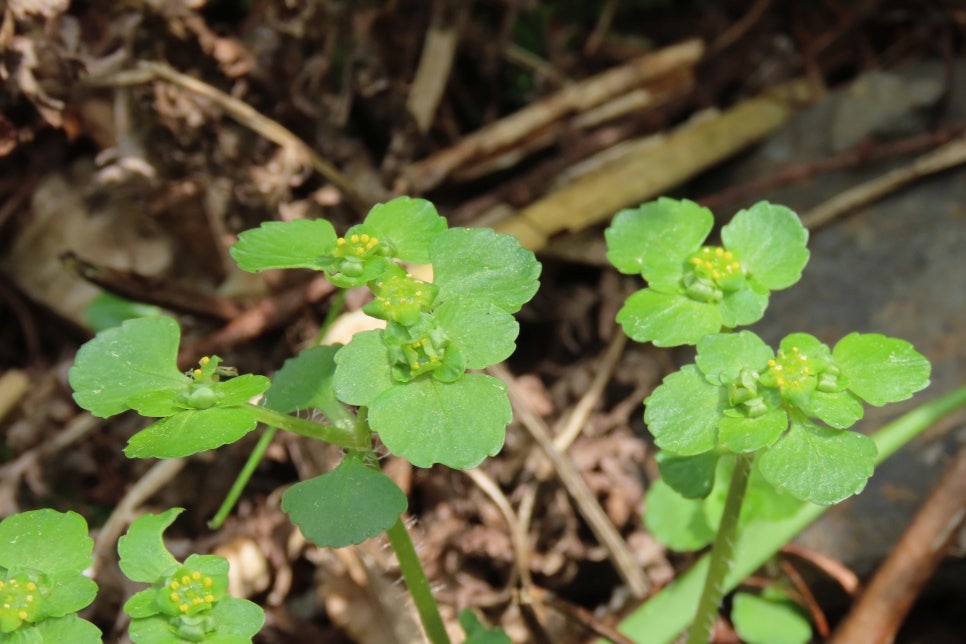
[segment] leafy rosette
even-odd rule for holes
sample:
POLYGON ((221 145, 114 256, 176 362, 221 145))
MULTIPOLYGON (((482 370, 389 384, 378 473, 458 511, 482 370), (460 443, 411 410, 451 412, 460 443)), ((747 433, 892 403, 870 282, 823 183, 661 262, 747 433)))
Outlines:
POLYGON ((256 427, 258 410, 247 402, 267 390, 271 382, 263 376, 248 374, 221 380, 235 371, 220 366, 221 359, 216 356, 202 358, 198 368, 184 374, 176 368, 180 330, 173 318, 135 318, 103 332, 80 348, 68 376, 77 404, 97 416, 107 418, 132 408, 145 417, 163 418, 132 436, 124 453, 130 457, 176 458, 215 448, 237 440, 256 427))
POLYGON ((649 286, 630 296, 616 318, 630 338, 664 347, 696 343, 706 335, 758 321, 766 309, 770 291, 783 289, 797 282, 809 256, 806 246, 808 234, 795 213, 785 207, 762 202, 738 213, 721 231, 722 246, 704 245, 714 223, 711 211, 690 201, 663 198, 618 213, 605 233, 609 260, 622 273, 643 275, 649 286))
POLYGON ((745 331, 736 334, 710 335, 698 341, 696 362, 668 376, 646 401, 645 420, 658 446, 672 454, 668 483, 686 497, 700 497, 710 490, 718 454, 758 452, 757 465, 766 480, 800 499, 829 506, 861 490, 871 474, 877 449, 867 436, 846 430, 863 416, 863 402, 876 406, 907 399, 929 384, 930 363, 907 342, 877 334, 849 334, 831 350, 810 334, 798 333, 783 338, 777 355, 755 334, 745 331))
POLYGON ((82 572, 91 565, 93 544, 84 518, 74 512, 62 513, 47 508, 10 515, 0 523, 0 642, 75 642, 79 644, 93 644, 101 641, 101 633, 96 626, 78 617, 75 613, 91 604, 97 592, 97 585, 82 572))
POLYGON ((416 264, 429 263, 429 242, 448 226, 431 203, 422 199, 400 197, 383 204, 376 204, 362 223, 352 227, 340 238, 330 222, 323 220, 297 220, 289 222, 265 222, 261 227, 243 232, 230 252, 242 270, 253 272, 274 268, 306 268, 324 271, 329 281, 341 288, 361 286, 378 278, 395 264, 393 259, 416 264))
POLYGON ((265 622, 262 608, 251 602, 228 595, 229 563, 223 556, 191 554, 182 565, 166 549, 161 534, 183 510, 179 508, 173 508, 159 515, 145 514, 137 519, 118 543, 119 565, 123 573, 132 581, 150 584, 150 588, 137 592, 124 604, 124 610, 132 619, 129 629, 131 640, 137 644, 173 644, 184 641, 235 644, 249 643, 265 622))
POLYGON ((368 408, 368 421, 389 449, 418 466, 426 468, 437 462, 456 468, 470 468, 501 449, 511 412, 504 384, 488 375, 468 373, 505 360, 514 350, 519 327, 513 316, 536 292, 540 267, 531 251, 521 247, 517 239, 488 230, 452 228, 436 236, 429 247, 435 280, 430 284, 395 271, 374 284, 375 299, 365 310, 387 321, 386 329, 359 333, 336 354, 335 393, 342 402, 368 408))

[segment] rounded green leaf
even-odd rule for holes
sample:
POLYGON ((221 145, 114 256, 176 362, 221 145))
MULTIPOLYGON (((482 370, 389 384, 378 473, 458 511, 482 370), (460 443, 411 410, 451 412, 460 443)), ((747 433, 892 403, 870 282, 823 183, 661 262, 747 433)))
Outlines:
POLYGON ((140 318, 157 318, 163 315, 162 309, 156 306, 129 300, 109 292, 103 291, 94 297, 84 312, 84 321, 94 332, 101 332, 109 328, 117 326, 129 319, 140 318))
POLYGON ((714 219, 711 211, 689 200, 676 200, 663 197, 634 209, 623 210, 616 215, 605 233, 608 250, 607 259, 620 271, 627 274, 642 274, 651 286, 663 290, 676 289, 683 274, 684 262, 689 255, 699 249, 713 227, 714 219))
POLYGON ((449 300, 443 304, 433 313, 451 341, 461 349, 466 369, 481 369, 503 361, 512 354, 516 346, 515 341, 519 332, 519 325, 513 315, 492 303, 472 300, 449 300))
POLYGON ((48 575, 47 580, 51 586, 45 598, 44 610, 48 615, 59 617, 74 613, 88 606, 94 599, 98 591, 98 586, 93 580, 76 571, 70 570, 65 570, 48 575))
POLYGON ((518 311, 536 292, 541 268, 532 251, 523 248, 515 237, 485 229, 451 228, 434 237, 430 250, 434 273, 434 282, 439 288, 439 302, 454 298, 473 299, 490 302, 510 313, 518 311))
POLYGON ((803 609, 786 597, 769 597, 740 592, 734 596, 731 618, 734 626, 742 641, 751 644, 805 644, 812 639, 812 630, 808 619, 803 613, 803 609))
POLYGON ((407 508, 407 497, 392 480, 379 470, 371 468, 355 455, 348 455, 335 469, 323 475, 297 483, 285 491, 282 500, 282 508, 307 539, 319 546, 337 548, 360 543, 390 528, 407 508))
POLYGON ((248 405, 228 408, 215 407, 198 410, 188 410, 153 423, 130 438, 123 452, 130 458, 178 458, 213 449, 236 441, 256 427, 257 408, 248 405))
MULTIPOLYGON (((70 614, 59 617, 45 619, 33 626, 39 637, 38 642, 49 643, 92 644, 100 644, 102 640, 102 633, 98 627, 74 614, 70 614)), ((14 634, 9 634, 11 641, 14 641, 14 634)), ((30 641, 29 637, 23 637, 23 641, 30 641)))
POLYGON ((255 272, 273 268, 306 268, 320 270, 318 259, 329 252, 334 248, 337 237, 333 227, 328 221, 321 219, 312 220, 299 219, 289 222, 265 222, 258 228, 245 231, 239 234, 239 241, 231 247, 230 254, 244 271, 255 272))
POLYGON ((250 644, 251 640, 261 629, 265 621, 264 610, 258 605, 248 600, 229 596, 222 599, 214 605, 210 612, 210 616, 215 620, 216 630, 214 634, 204 641, 216 644, 250 644))
POLYGON ((128 629, 128 635, 134 644, 181 644, 182 640, 174 635, 167 616, 156 615, 151 617, 140 619, 132 619, 128 629))
POLYGON ((92 563, 93 540, 89 536, 87 523, 82 516, 74 512, 61 513, 51 509, 40 509, 10 515, 0 522, 0 567, 10 570, 31 569, 50 574, 62 571, 80 573, 92 563))
POLYGON ((394 255, 399 259, 407 262, 420 264, 430 262, 430 243, 436 235, 447 229, 447 222, 443 217, 439 216, 433 204, 423 199, 400 196, 384 204, 377 204, 370 211, 365 220, 365 224, 371 227, 381 237, 389 241, 394 249, 394 255))
POLYGON ((348 405, 369 406, 377 395, 398 384, 393 377, 388 350, 383 340, 384 330, 372 330, 355 334, 350 341, 335 354, 336 369, 333 378, 333 385, 336 397, 348 405))
POLYGON ((172 508, 160 514, 145 514, 132 522, 125 535, 118 540, 119 567, 126 576, 133 581, 153 584, 178 567, 179 563, 167 549, 163 541, 162 534, 184 510, 180 508, 172 508))
POLYGON ((720 312, 715 304, 699 302, 677 293, 663 293, 647 288, 631 295, 617 314, 616 320, 630 338, 638 342, 650 342, 659 347, 670 347, 696 343, 706 335, 716 333, 721 329, 722 323, 720 312))
POLYGON ((874 442, 865 435, 850 431, 826 428, 807 422, 792 422, 790 429, 779 441, 758 455, 758 466, 761 473, 772 485, 785 490, 800 500, 813 502, 819 505, 831 505, 860 492, 873 472, 877 449, 874 442))
POLYGON ((108 417, 132 408, 130 400, 146 393, 164 396, 166 391, 173 398, 184 388, 189 379, 178 369, 176 364, 180 333, 177 322, 169 317, 132 319, 99 334, 80 348, 69 373, 69 380, 74 392, 74 398, 78 405, 99 417, 108 417))
POLYGON ((775 356, 772 350, 759 336, 750 331, 742 331, 737 333, 707 335, 698 341, 695 363, 700 370, 711 383, 723 384, 736 379, 742 371, 759 372, 767 366, 767 361, 775 356))
POLYGON ((802 225, 797 215, 786 207, 765 202, 759 202, 748 209, 739 211, 729 223, 722 228, 721 235, 724 246, 737 254, 748 273, 768 289, 775 290, 786 288, 798 281, 809 257, 807 248, 808 232, 802 225))
POLYGON ((723 325, 730 328, 752 324, 762 318, 767 307, 769 299, 769 291, 763 287, 757 285, 754 280, 749 280, 746 284, 736 291, 725 291, 723 298, 718 305, 722 318, 723 325))
POLYGON ((879 406, 908 399, 916 392, 929 386, 931 366, 928 360, 914 349, 912 344, 903 340, 889 337, 879 334, 864 334, 852 333, 838 342, 833 351, 833 357, 847 379, 848 389, 870 404, 879 406))
POLYGON ((719 431, 718 441, 720 446, 736 453, 744 453, 753 452, 774 443, 788 426, 788 420, 786 412, 782 410, 774 410, 757 417, 733 416, 727 415, 722 418, 718 425, 719 431))
POLYGON ((212 388, 220 396, 217 405, 221 407, 226 407, 244 404, 266 391, 271 385, 271 381, 264 376, 252 374, 244 374, 224 381, 213 383, 212 388))
POLYGON ((708 383, 695 365, 687 365, 680 370, 667 376, 645 401, 645 422, 659 447, 682 456, 696 455, 713 449, 717 442, 717 429, 725 403, 725 389, 708 383))
POLYGON ((455 469, 468 469, 476 466, 485 458, 499 452, 505 440, 505 429, 512 415, 505 384, 495 378, 480 374, 467 374, 455 382, 444 383, 432 378, 422 378, 387 390, 376 397, 369 409, 370 427, 378 433, 388 449, 419 467, 429 467, 438 462, 455 469))
POLYGON ((334 358, 343 345, 324 345, 302 351, 298 356, 288 359, 280 370, 273 375, 271 387, 266 391, 263 401, 265 407, 284 413, 288 413, 309 408, 319 409, 330 419, 335 422, 350 418, 350 414, 335 397, 333 382, 336 364, 334 358))
POLYGON ((651 484, 646 496, 644 522, 649 532, 664 545, 678 551, 697 551, 712 542, 716 533, 708 524, 703 508, 703 501, 683 497, 660 479, 651 484))
POLYGON ((682 456, 661 449, 657 454, 656 459, 663 481, 679 494, 689 499, 704 498, 710 493, 715 481, 715 473, 720 455, 714 450, 692 456, 682 456))
POLYGON ((864 416, 864 410, 862 403, 853 395, 846 391, 828 393, 820 391, 813 391, 810 396, 805 411, 808 415, 819 419, 837 429, 848 429, 864 416))

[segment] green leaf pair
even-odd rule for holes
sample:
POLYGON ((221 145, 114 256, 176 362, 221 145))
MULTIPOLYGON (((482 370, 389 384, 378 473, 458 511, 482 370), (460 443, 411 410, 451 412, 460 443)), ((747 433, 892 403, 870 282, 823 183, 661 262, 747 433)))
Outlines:
POLYGON ((257 409, 247 404, 249 400, 265 391, 271 382, 262 376, 248 374, 221 381, 220 376, 230 371, 219 366, 220 357, 203 358, 201 367, 187 374, 181 373, 176 364, 180 337, 179 325, 171 317, 132 319, 100 333, 79 350, 69 375, 75 401, 83 408, 100 417, 107 417, 132 409, 145 416, 164 419, 150 425, 133 436, 124 451, 128 457, 176 458, 215 448, 237 440, 256 427, 257 409))
POLYGON ((259 606, 247 600, 235 598, 228 594, 228 561, 222 556, 191 554, 182 565, 173 557, 163 543, 162 533, 183 510, 179 508, 173 508, 159 515, 147 514, 135 520, 118 544, 121 571, 133 581, 151 584, 150 588, 138 592, 125 603, 124 610, 132 619, 129 629, 131 640, 137 644, 174 644, 185 641, 218 644, 248 644, 264 624, 264 613, 259 606))
POLYGON ((617 320, 631 339, 664 347, 696 343, 706 335, 758 321, 766 310, 770 291, 787 288, 798 280, 809 255, 806 245, 808 234, 795 213, 784 207, 762 202, 738 213, 721 231, 722 247, 704 245, 714 223, 711 211, 690 201, 663 198, 618 213, 605 233, 610 262, 623 273, 643 275, 649 286, 631 295, 618 313, 617 320))
POLYGON ((784 338, 777 356, 756 334, 744 331, 734 334, 707 335, 698 342, 695 363, 670 374, 646 401, 645 420, 658 446, 671 453, 661 465, 668 483, 686 497, 701 497, 711 489, 718 454, 760 452, 756 465, 766 480, 800 499, 828 505, 861 491, 872 472, 876 451, 870 440, 862 434, 844 431, 863 416, 863 402, 878 406, 906 399, 929 384, 930 363, 905 341, 874 334, 849 334, 831 350, 811 335, 797 332, 784 338))
POLYGON ((422 264, 430 262, 429 242, 447 227, 446 219, 440 217, 429 201, 400 196, 387 203, 375 205, 363 223, 349 229, 343 237, 338 237, 331 223, 323 219, 264 223, 258 228, 243 232, 230 252, 242 270, 256 272, 268 269, 303 268, 322 270, 334 285, 344 288, 362 286, 382 276, 391 266, 394 258, 409 263, 422 264))
POLYGON ((81 644, 101 642, 101 634, 96 626, 78 617, 75 613, 91 604, 97 592, 97 585, 82 572, 92 564, 93 540, 89 537, 86 521, 74 512, 61 513, 47 508, 10 515, 0 523, 0 641, 23 642, 74 642, 81 644))

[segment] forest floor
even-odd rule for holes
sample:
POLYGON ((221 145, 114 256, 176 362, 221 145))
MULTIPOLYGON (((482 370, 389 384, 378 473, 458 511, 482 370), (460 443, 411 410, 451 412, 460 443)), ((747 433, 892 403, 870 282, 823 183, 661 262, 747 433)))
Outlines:
MULTIPOLYGON (((489 226, 518 235, 543 263, 540 293, 519 315, 522 336, 505 372, 518 410, 501 454, 481 465, 529 538, 525 562, 514 552, 504 512, 477 479, 439 466, 424 471, 390 456, 383 467, 410 497, 411 530, 448 622, 469 606, 519 641, 584 642, 639 603, 533 437, 534 426, 547 427, 643 570, 649 592, 668 583, 692 558, 667 552, 645 529, 640 518, 649 481, 657 477, 654 452, 643 425, 641 400, 688 355, 624 342, 613 317, 639 282, 605 266, 602 229, 614 212, 666 193, 692 198, 728 216, 765 190, 882 158, 901 159, 929 152, 960 135, 963 123, 939 119, 945 85, 919 102, 909 85, 905 110, 924 125, 916 135, 869 130, 826 158, 770 169, 733 186, 709 188, 702 173, 738 158, 805 108, 866 73, 932 60, 950 70, 966 44, 966 12, 958 2, 878 0, 667 2, 406 1, 174 0, 129 1, 7 0, 0 30, 0 422, 5 442, 0 478, 0 515, 41 507, 78 511, 91 522, 100 556, 112 556, 104 525, 170 507, 188 508, 169 533, 177 553, 216 552, 230 558, 240 592, 265 607, 268 621, 257 642, 404 642, 411 623, 391 553, 381 539, 336 551, 318 549, 302 539, 280 508, 281 492, 292 482, 332 468, 340 454, 292 436, 275 440, 223 530, 206 527, 258 437, 187 460, 148 490, 138 486, 157 463, 125 459, 122 446, 144 422, 131 414, 100 420, 79 411, 66 378, 77 348, 92 336, 87 307, 103 291, 160 307, 183 326, 183 368, 213 351, 242 372, 270 374, 318 337, 333 298, 307 271, 252 276, 237 269, 227 252, 239 232, 266 221, 326 217, 341 231, 362 219, 370 206, 400 194, 427 197, 454 226, 489 226), (519 567, 555 599, 519 601, 519 567)), ((106 567, 98 582, 105 591, 86 614, 112 642, 123 636, 118 609, 131 589, 106 567)), ((345 303, 351 312, 364 304, 351 292, 345 303)))

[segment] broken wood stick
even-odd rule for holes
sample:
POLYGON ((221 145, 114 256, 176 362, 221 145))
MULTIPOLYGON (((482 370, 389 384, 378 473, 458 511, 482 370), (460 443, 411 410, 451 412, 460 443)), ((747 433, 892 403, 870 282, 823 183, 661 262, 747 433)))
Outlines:
POLYGON ((703 55, 704 45, 701 40, 691 39, 637 58, 625 64, 564 88, 558 92, 473 133, 463 139, 457 144, 410 166, 403 172, 399 188, 405 193, 423 193, 438 185, 455 170, 468 163, 475 162, 513 146, 520 140, 556 121, 570 114, 583 112, 599 105, 614 97, 637 88, 643 84, 676 70, 694 65, 703 55))

